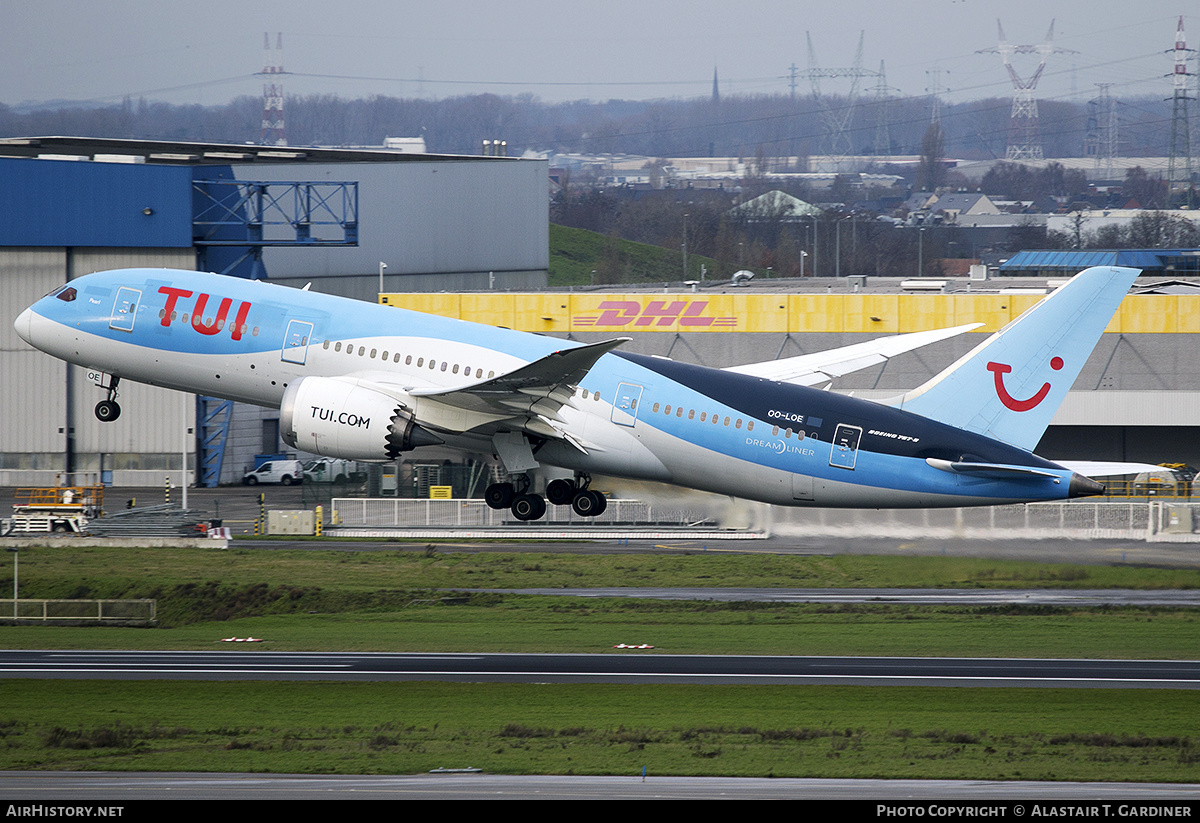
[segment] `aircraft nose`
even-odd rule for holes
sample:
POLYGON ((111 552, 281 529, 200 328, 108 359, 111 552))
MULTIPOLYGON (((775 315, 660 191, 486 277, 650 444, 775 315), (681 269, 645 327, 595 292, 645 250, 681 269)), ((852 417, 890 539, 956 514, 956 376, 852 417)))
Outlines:
POLYGON ((17 333, 26 343, 32 344, 32 321, 33 313, 31 308, 27 308, 17 317, 14 326, 17 333))

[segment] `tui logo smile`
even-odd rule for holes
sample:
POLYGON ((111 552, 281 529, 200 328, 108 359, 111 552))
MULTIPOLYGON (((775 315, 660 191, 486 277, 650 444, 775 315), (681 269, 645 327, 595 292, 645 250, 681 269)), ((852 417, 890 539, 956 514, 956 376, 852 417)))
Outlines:
MULTIPOLYGON (((997 396, 1008 409, 1018 412, 1024 412, 1032 409, 1041 403, 1048 393, 1051 387, 1049 383, 1045 383, 1029 398, 1022 400, 1013 397, 1004 386, 1003 375, 1012 372, 1011 366, 990 361, 985 368, 994 373, 994 379, 997 396)), ((1050 362, 1050 367, 1056 371, 1061 369, 1064 364, 1062 358, 1055 356, 1050 362)))

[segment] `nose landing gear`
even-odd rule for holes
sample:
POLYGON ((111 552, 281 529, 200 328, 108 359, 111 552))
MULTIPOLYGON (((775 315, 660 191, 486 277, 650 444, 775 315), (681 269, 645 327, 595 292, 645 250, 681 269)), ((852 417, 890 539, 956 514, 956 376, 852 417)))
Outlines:
POLYGON ((106 399, 99 402, 94 409, 95 416, 102 422, 113 422, 120 416, 121 412, 120 406, 115 399, 118 395, 117 390, 120 380, 118 376, 112 376, 108 386, 100 386, 107 389, 108 395, 106 399))

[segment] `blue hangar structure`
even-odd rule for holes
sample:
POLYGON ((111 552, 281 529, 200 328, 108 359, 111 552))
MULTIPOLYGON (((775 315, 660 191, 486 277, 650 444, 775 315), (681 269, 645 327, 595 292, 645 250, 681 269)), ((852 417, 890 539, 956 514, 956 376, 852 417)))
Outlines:
POLYGON ((122 386, 124 414, 115 423, 99 423, 92 413, 103 377, 56 361, 23 346, 10 322, 27 305, 64 282, 93 271, 140 266, 213 271, 374 301, 382 281, 384 291, 540 290, 546 286, 548 265, 548 169, 545 160, 421 154, 382 149, 291 147, 70 137, 0 138, 0 268, 5 322, 0 325, 0 416, 7 422, 0 433, 0 486, 53 485, 63 472, 94 477, 116 485, 160 485, 167 474, 179 478, 183 452, 189 454, 190 477, 206 486, 237 480, 257 455, 279 452, 278 412, 207 398, 181 400, 179 393, 138 385, 122 386))

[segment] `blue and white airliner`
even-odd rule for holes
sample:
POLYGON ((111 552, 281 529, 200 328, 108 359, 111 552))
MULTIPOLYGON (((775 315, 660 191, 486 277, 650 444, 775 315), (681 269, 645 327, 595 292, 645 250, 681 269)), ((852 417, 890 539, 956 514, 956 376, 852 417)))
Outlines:
POLYGON ((386 461, 422 446, 440 445, 499 458, 511 480, 488 487, 486 501, 524 521, 541 518, 549 502, 591 517, 605 510, 605 497, 589 487, 593 474, 674 484, 773 504, 837 507, 951 507, 1065 499, 1104 491, 1088 474, 1112 473, 1098 464, 1057 464, 1031 453, 1139 271, 1099 266, 1082 272, 925 384, 889 402, 866 401, 813 387, 836 376, 977 326, 901 335, 800 357, 721 370, 620 351, 627 338, 584 344, 220 275, 166 269, 130 269, 94 273, 72 280, 26 309, 14 324, 22 339, 52 356, 105 373, 107 395, 95 408, 101 421, 118 418, 117 387, 123 379, 279 408, 283 438, 297 450, 360 461, 386 461), (542 465, 574 473, 547 483, 544 498, 532 481, 542 465))

